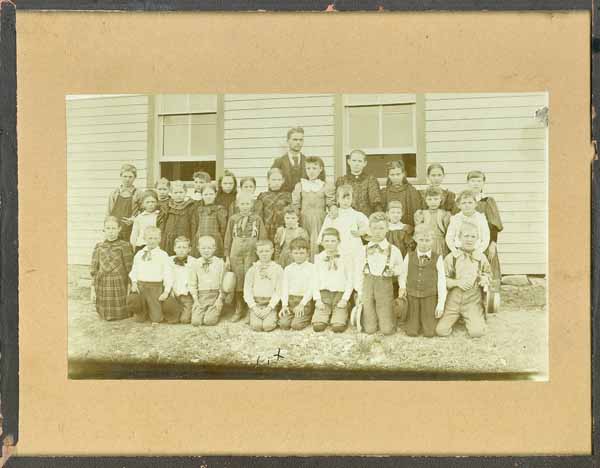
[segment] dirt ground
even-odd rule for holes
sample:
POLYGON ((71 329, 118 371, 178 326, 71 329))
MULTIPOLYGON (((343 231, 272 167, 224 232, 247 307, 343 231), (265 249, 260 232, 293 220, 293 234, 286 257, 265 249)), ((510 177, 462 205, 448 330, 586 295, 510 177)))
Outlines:
POLYGON ((377 334, 369 336, 350 328, 344 333, 336 334, 329 330, 318 334, 308 328, 300 332, 278 330, 268 333, 255 332, 243 323, 230 323, 226 316, 216 327, 138 323, 130 319, 113 322, 102 321, 97 315, 91 303, 81 295, 69 299, 69 325, 68 348, 69 361, 81 363, 89 361, 119 364, 133 367, 146 364, 154 365, 219 366, 239 368, 269 366, 285 369, 371 370, 421 372, 489 372, 536 373, 545 374, 547 362, 547 345, 546 310, 509 308, 489 316, 487 335, 476 339, 469 338, 463 326, 459 324, 449 338, 408 337, 401 329, 393 336, 377 334))

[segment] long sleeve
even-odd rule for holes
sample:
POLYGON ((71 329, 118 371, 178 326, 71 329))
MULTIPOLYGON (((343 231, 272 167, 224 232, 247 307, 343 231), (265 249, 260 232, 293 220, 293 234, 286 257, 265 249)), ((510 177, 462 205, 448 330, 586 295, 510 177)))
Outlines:
POLYGON ((282 293, 282 280, 283 272, 282 268, 277 265, 278 268, 275 269, 275 277, 274 279, 275 283, 275 287, 269 303, 269 308, 274 309, 280 301, 282 293))
POLYGON ((140 219, 139 215, 134 218, 130 239, 130 243, 133 247, 137 246, 137 242, 140 232, 140 219))
POLYGON ((298 182, 294 188, 292 194, 292 205, 297 212, 300 213, 302 201, 302 187, 300 182, 298 182))
POLYGON ((456 240, 458 225, 458 216, 460 215, 455 215, 450 218, 450 220, 445 237, 448 248, 453 252, 456 250, 456 240))
POLYGON ((287 306, 289 301, 288 282, 288 268, 286 267, 283 271, 282 278, 281 276, 280 296, 282 304, 282 308, 287 306))
POLYGON ((479 219, 480 228, 481 234, 481 238, 479 243, 481 250, 481 252, 485 252, 489 245, 490 241, 490 232, 488 224, 486 219, 484 215, 480 214, 479 219))
POLYGON ((367 189, 368 191, 368 196, 369 204, 373 212, 379 211, 383 211, 383 202, 380 189, 379 184, 376 178, 370 175, 367 189))
POLYGON ((268 240, 268 236, 263 220, 260 218, 257 219, 258 234, 257 239, 260 240, 268 240))
POLYGON ((198 264, 194 263, 189 267, 188 282, 188 287, 192 296, 195 300, 198 296, 198 279, 196 269, 198 264))
POLYGON ((327 208, 331 207, 335 204, 335 200, 336 190, 335 185, 329 182, 325 182, 324 188, 325 200, 325 204, 327 208))
MULTIPOLYGON (((347 301, 349 300, 352 294, 353 290, 353 273, 347 266, 347 261, 343 260, 344 265, 345 285, 344 294, 343 292, 342 300, 347 301)), ((316 283, 314 289, 317 290, 319 289, 319 283, 316 283)), ((317 278, 317 275, 314 276, 317 278)))
POLYGON ((226 232, 227 226, 227 213, 225 208, 223 207, 219 207, 222 209, 217 209, 216 213, 218 229, 222 237, 224 237, 226 232))
POLYGON ((125 269, 126 272, 128 272, 132 269, 134 254, 133 255, 133 250, 130 245, 125 243, 123 246, 122 253, 122 259, 125 269))
POLYGON ((403 268, 402 273, 399 277, 398 281, 399 287, 399 289, 406 289, 407 279, 408 270, 409 264, 409 255, 407 254, 403 261, 403 268))
POLYGON ((250 309, 256 308, 256 303, 254 299, 253 289, 255 272, 256 272, 256 269, 253 265, 248 271, 245 276, 244 283, 243 294, 244 300, 250 309))
MULTIPOLYGON (((447 295, 446 277, 445 270, 444 262, 442 256, 440 255, 437 260, 436 266, 437 270, 437 275, 438 305, 443 307, 445 303, 447 295)), ((408 255, 407 258, 408 261, 408 255)))
POLYGON ((90 267, 90 274, 93 280, 95 278, 100 268, 99 263, 99 245, 101 244, 97 244, 93 250, 92 259, 90 267))
POLYGON ((191 250, 193 253, 196 249, 197 239, 197 234, 199 222, 198 215, 198 211, 196 208, 195 204, 189 208, 190 214, 189 213, 190 219, 190 244, 191 250))
POLYGON ((356 258, 354 264, 355 269, 354 274, 354 285, 355 289, 360 296, 362 294, 363 278, 363 271, 366 261, 366 254, 365 249, 361 249, 357 253, 356 258))
POLYGON ((254 212, 258 217, 264 221, 265 220, 264 211, 263 193, 259 194, 254 204, 254 212))
POLYGON ((274 259, 275 261, 279 261, 280 253, 281 255, 282 245, 282 241, 283 233, 285 228, 281 227, 279 227, 276 232, 275 236, 274 237, 274 259))
POLYGON ((319 267, 320 260, 317 255, 314 260, 315 270, 314 277, 314 281, 312 285, 312 296, 314 301, 316 302, 321 300, 320 289, 320 284, 322 284, 321 277, 321 270, 319 267))
POLYGON ((312 299, 314 290, 314 286, 316 270, 314 264, 310 270, 309 279, 307 277, 308 285, 301 301, 302 306, 306 306, 312 299))
POLYGON ((174 265, 168 255, 165 255, 163 261, 163 286, 165 291, 171 291, 174 281, 174 265))
POLYGON ((454 266, 455 260, 454 254, 450 254, 445 257, 444 263, 444 268, 446 279, 446 289, 452 289, 450 281, 455 279, 456 273, 455 275, 455 270, 454 266))
POLYGON ((114 207, 115 199, 115 191, 111 192, 108 198, 107 209, 106 216, 110 216, 112 211, 114 207))
POLYGON ((224 241, 224 252, 226 257, 230 257, 230 252, 233 240, 233 232, 235 221, 235 217, 231 216, 228 221, 224 241))
POLYGON ((129 275, 131 282, 137 282, 138 280, 138 270, 139 266, 138 265, 140 257, 136 255, 133 260, 132 268, 129 274, 129 275))

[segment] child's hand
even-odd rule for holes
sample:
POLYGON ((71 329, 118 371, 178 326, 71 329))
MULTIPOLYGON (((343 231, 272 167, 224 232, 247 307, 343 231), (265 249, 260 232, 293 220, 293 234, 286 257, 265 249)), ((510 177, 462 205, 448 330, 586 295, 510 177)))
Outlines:
POLYGON ((402 298, 406 296, 406 289, 399 289, 398 292, 398 298, 402 298))
POLYGON ((444 312, 444 306, 441 304, 437 304, 435 311, 435 318, 439 319, 440 318, 441 318, 444 312))
POLYGON ((130 288, 131 293, 139 293, 139 291, 138 287, 137 282, 133 282, 131 285, 131 290, 130 288))
POLYGON ((91 286, 90 297, 90 301, 93 303, 97 302, 96 301, 96 294, 94 286, 91 286))
POLYGON ((479 286, 486 288, 490 286, 490 280, 488 276, 481 276, 479 280, 479 286))
POLYGON ((346 309, 348 305, 348 302, 342 299, 342 300, 339 301, 336 307, 342 309, 346 309))
POLYGON ((283 306, 279 312, 278 315, 279 318, 281 319, 285 317, 289 314, 289 310, 287 306, 283 306))
POLYGON ((329 216, 333 219, 336 219, 338 216, 338 207, 334 205, 333 204, 330 208, 329 206, 329 213, 328 211, 329 216))
POLYGON ((303 306, 300 304, 293 308, 293 310, 294 316, 299 317, 303 317, 304 315, 304 310, 305 312, 304 306, 303 306))
POLYGON ((165 291, 158 297, 158 301, 162 302, 166 300, 169 296, 169 293, 166 291, 165 291))

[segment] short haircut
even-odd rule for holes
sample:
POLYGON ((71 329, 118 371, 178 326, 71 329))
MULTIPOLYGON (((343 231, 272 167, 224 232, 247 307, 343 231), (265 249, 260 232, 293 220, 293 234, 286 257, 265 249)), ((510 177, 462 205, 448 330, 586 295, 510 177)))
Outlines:
POLYGON ((171 182, 170 186, 171 192, 175 191, 177 189, 181 189, 185 192, 186 190, 184 182, 180 181, 181 180, 178 180, 171 182))
POLYGON ((146 199, 150 197, 157 201, 158 198, 156 193, 154 191, 150 190, 147 190, 143 192, 141 198, 142 203, 145 202, 146 199))
POLYGON ((193 173, 193 180, 200 179, 204 181, 205 182, 209 182, 212 180, 210 175, 206 172, 202 171, 198 171, 193 173))
POLYGON ((299 217, 299 214, 297 210, 294 206, 290 205, 289 205, 284 208, 283 213, 284 216, 288 214, 292 214, 296 216, 297 217, 299 217))
POLYGON ((458 195, 457 199, 457 203, 460 204, 463 200, 464 199, 472 199, 476 201, 476 197, 474 192, 471 190, 464 190, 458 195))
POLYGON ((338 187, 336 193, 337 200, 345 198, 349 196, 352 197, 353 195, 353 190, 352 186, 348 184, 345 184, 338 187))
POLYGON ((427 175, 429 176, 431 172, 433 169, 437 169, 441 170, 442 174, 446 175, 445 174, 445 170, 441 163, 431 163, 427 168, 427 175))
POLYGON ((414 232, 413 237, 415 237, 420 234, 433 234, 433 231, 431 227, 427 224, 421 223, 422 224, 417 224, 414 229, 414 232))
POLYGON ((388 221, 387 216, 384 212, 375 212, 370 215, 369 220, 369 225, 373 225, 373 224, 381 222, 385 222, 387 226, 388 225, 388 221))
POLYGON ((212 182, 207 182, 202 188, 200 193, 203 194, 207 190, 211 190, 215 192, 215 194, 216 194, 218 190, 214 183, 212 182))
POLYGON ((126 163, 128 164, 123 164, 120 169, 120 175, 124 175, 122 174, 126 172, 131 172, 137 179, 137 169, 134 165, 130 164, 126 163))
POLYGON ((442 196, 442 192, 440 188, 436 187, 428 187, 425 191, 425 198, 430 197, 440 197, 442 196))
POLYGON ((468 181, 473 178, 482 178, 485 183, 486 178, 485 174, 481 171, 477 170, 474 171, 471 171, 467 173, 467 181, 468 181))
POLYGON ((307 240, 303 238, 294 238, 290 243, 289 251, 300 250, 309 250, 309 244, 307 240))
POLYGON ((389 211, 393 208, 399 208, 403 210, 403 205, 401 201, 399 200, 390 200, 387 204, 387 210, 389 211))
POLYGON ((222 193, 222 182, 225 177, 230 177, 233 179, 234 185, 233 189, 231 193, 236 193, 237 189, 237 179, 234 174, 234 173, 228 170, 224 170, 223 175, 219 178, 218 183, 218 191, 222 193))
POLYGON ((113 223, 120 227, 120 224, 118 219, 114 216, 107 216, 104 220, 103 226, 104 226, 109 223, 113 223))
POLYGON ((198 240, 198 246, 199 246, 206 243, 210 243, 212 246, 216 247, 216 242, 214 238, 214 237, 207 235, 203 236, 200 236, 198 240))
POLYGON ((250 182, 254 185, 255 189, 257 185, 256 179, 254 177, 250 176, 245 176, 247 177, 242 177, 240 180, 240 187, 242 187, 246 182, 250 182))
POLYGON ((336 228, 330 227, 323 230, 322 239, 323 239, 327 236, 332 236, 336 237, 339 242, 341 238, 339 232, 336 228))
POLYGON ((282 176, 283 178, 283 174, 282 172, 279 168, 275 167, 274 168, 270 168, 267 173, 267 179, 270 179, 273 174, 278 174, 282 176))
POLYGON ((401 169, 405 174, 407 172, 406 171, 404 163, 402 160, 395 160, 387 163, 388 174, 391 170, 397 169, 401 169))
POLYGON ((147 226, 144 230, 144 239, 148 234, 153 233, 158 233, 160 237, 161 234, 161 230, 158 227, 154 226, 147 226))
POLYGON ((367 153, 360 149, 354 149, 350 151, 349 156, 350 157, 354 154, 358 154, 362 156, 364 161, 366 162, 367 160, 367 153))
POLYGON ((161 178, 155 182, 155 188, 157 188, 160 186, 166 186, 168 189, 170 186, 170 182, 167 178, 163 177, 161 178))
POLYGON ((478 226, 471 222, 467 221, 463 221, 461 224, 459 231, 459 235, 460 235, 466 232, 471 232, 471 231, 475 232, 478 236, 479 238, 479 231, 478 226))
POLYGON ((301 127, 292 127, 294 128, 290 128, 287 133, 287 138, 285 139, 289 140, 292 134, 297 133, 304 135, 304 129, 301 127))
POLYGON ((187 243, 188 245, 188 247, 191 243, 190 239, 189 239, 185 236, 178 236, 174 241, 174 246, 175 246, 179 243, 187 243))
POLYGON ((273 243, 271 240, 267 239, 261 239, 263 240, 258 240, 256 243, 256 248, 258 251, 258 248, 263 247, 268 247, 272 249, 273 249, 273 243))

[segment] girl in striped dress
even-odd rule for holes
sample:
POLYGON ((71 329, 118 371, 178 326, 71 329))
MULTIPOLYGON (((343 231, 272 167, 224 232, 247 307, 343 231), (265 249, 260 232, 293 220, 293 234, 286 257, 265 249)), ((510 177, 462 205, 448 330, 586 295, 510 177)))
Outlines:
POLYGON ((130 317, 126 306, 129 281, 128 275, 133 263, 133 252, 130 243, 119 238, 120 228, 119 221, 116 217, 108 216, 104 223, 104 230, 105 240, 95 246, 92 257, 91 270, 92 283, 91 298, 100 317, 105 320, 120 320, 130 317))

